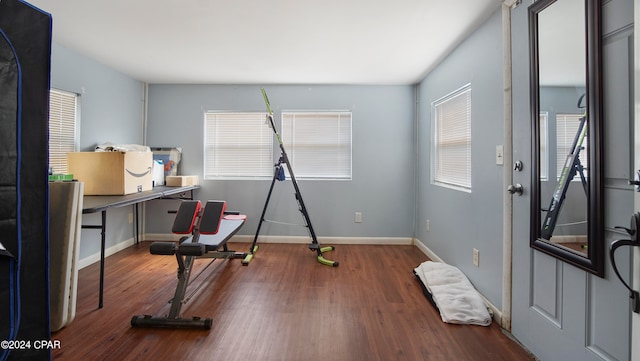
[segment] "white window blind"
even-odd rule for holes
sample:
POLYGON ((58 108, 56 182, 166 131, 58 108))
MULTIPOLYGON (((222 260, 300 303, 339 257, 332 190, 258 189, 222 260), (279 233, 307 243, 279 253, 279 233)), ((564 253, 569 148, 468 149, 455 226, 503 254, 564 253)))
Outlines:
MULTIPOLYGON (((581 119, 583 115, 579 114, 556 114, 556 133, 557 139, 556 143, 557 151, 557 161, 556 165, 557 169, 556 177, 559 178, 562 173, 562 170, 572 149, 571 149, 576 138, 581 119)), ((582 143, 582 149, 580 149, 579 158, 582 165, 585 166, 589 163, 587 158, 588 152, 587 143, 588 145, 587 137, 585 137, 582 143)), ((576 176, 571 180, 580 180, 580 175, 576 173, 576 176)), ((587 170, 584 171, 584 176, 587 177, 587 170)))
POLYGON ((50 96, 49 119, 49 166, 54 172, 63 174, 68 173, 67 158, 67 153, 77 151, 77 136, 76 132, 77 126, 78 95, 54 89, 50 89, 50 96))
POLYGON ((433 123, 432 171, 431 175, 432 183, 466 191, 471 191, 471 88, 470 84, 432 103, 433 123))
POLYGON ((273 132, 266 122, 266 113, 254 112, 205 112, 204 153, 204 179, 219 179, 223 178, 236 179, 269 177, 273 175, 273 147, 274 137, 273 132))
POLYGON ((348 111, 317 111, 315 112, 282 112, 282 136, 284 145, 296 178, 319 179, 352 179, 352 113, 348 111))

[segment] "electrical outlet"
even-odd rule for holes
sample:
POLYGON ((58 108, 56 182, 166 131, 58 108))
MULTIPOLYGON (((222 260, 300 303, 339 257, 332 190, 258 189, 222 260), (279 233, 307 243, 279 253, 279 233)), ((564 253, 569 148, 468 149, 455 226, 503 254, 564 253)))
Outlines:
POLYGON ((128 216, 128 223, 131 224, 133 223, 133 213, 129 213, 128 216))
POLYGON ((428 218, 426 221, 426 231, 429 232, 430 230, 430 221, 428 218))
POLYGON ((361 223, 362 221, 362 213, 360 212, 355 212, 354 222, 357 223, 361 223))
POLYGON ((479 250, 474 248, 473 251, 473 263, 475 267, 479 267, 479 250))

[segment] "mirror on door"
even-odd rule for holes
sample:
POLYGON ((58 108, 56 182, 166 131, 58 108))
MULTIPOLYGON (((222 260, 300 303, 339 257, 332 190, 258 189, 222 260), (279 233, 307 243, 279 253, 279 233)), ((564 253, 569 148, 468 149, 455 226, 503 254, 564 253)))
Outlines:
POLYGON ((600 19, 600 1, 570 0, 539 0, 529 7, 531 64, 531 97, 534 169, 532 177, 531 246, 539 250, 601 276, 603 272, 603 232, 601 156, 601 130, 600 19))

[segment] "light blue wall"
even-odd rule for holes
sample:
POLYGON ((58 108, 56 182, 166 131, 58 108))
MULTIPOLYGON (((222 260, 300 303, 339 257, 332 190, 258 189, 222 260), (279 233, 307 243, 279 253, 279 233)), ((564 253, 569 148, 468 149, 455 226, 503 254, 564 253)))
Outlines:
MULTIPOLYGON (((124 75, 92 59, 53 43, 52 48, 52 56, 51 87, 79 94, 81 110, 80 143, 80 151, 92 151, 96 144, 108 141, 115 143, 142 143, 143 137, 143 91, 142 83, 124 75)), ((132 211, 127 207, 108 211, 107 221, 108 227, 106 245, 108 247, 133 237, 133 228, 128 222, 128 213, 132 211)), ((80 251, 80 259, 100 252, 100 233, 96 230, 83 230, 80 251)), ((83 216, 83 224, 100 224, 100 214, 88 214, 83 216)))
POLYGON ((502 179, 503 167, 496 165, 496 146, 503 143, 502 67, 501 18, 498 10, 473 34, 467 39, 419 84, 418 202, 417 223, 417 238, 446 262, 456 266, 464 272, 477 289, 499 308, 501 304, 502 278, 502 204, 505 191, 502 179), (472 192, 468 193, 430 184, 431 126, 431 106, 432 102, 469 83, 472 89, 472 192), (480 251, 480 265, 477 269, 472 262, 473 247, 480 251), (430 231, 426 230, 426 220, 430 220, 430 231))
MULTIPOLYGON (((414 91, 412 86, 293 86, 282 85, 267 87, 271 103, 278 119, 280 110, 326 110, 345 109, 353 111, 353 179, 349 181, 298 181, 317 234, 321 237, 414 237, 413 215, 415 204, 413 193, 415 185, 413 136, 414 124, 414 91), (363 223, 354 223, 355 211, 363 213, 363 223)), ((180 174, 194 174, 200 176, 202 187, 195 195, 200 199, 226 199, 230 208, 247 214, 249 221, 240 234, 254 235, 271 180, 223 181, 204 181, 202 174, 203 110, 218 110, 265 111, 259 86, 192 85, 149 85, 147 144, 151 146, 178 146, 183 148, 180 174)), ((78 53, 54 43, 52 55, 52 87, 80 94, 81 106, 80 150, 89 152, 97 144, 108 141, 116 143, 142 143, 143 84, 78 53)), ((267 218, 302 224, 290 181, 276 183, 267 218)), ((166 212, 176 208, 175 202, 158 201, 148 203, 145 220, 147 233, 169 233, 172 216, 166 212)), ((129 207, 108 211, 107 247, 132 237, 132 227, 128 222, 129 207)), ((81 259, 99 251, 98 231, 82 230, 81 259)), ((260 233, 266 235, 306 235, 304 228, 267 224, 260 233)), ((84 215, 85 224, 99 224, 98 214, 84 215)))
MULTIPOLYGON (((379 86, 279 85, 265 87, 276 118, 280 119, 280 110, 352 110, 353 179, 349 181, 325 181, 297 180, 317 236, 334 237, 414 237, 414 160, 413 135, 414 127, 413 86, 379 86), (363 223, 354 223, 355 211, 362 212, 363 223)), ((203 180, 203 143, 204 111, 211 110, 240 111, 266 111, 259 85, 149 85, 148 127, 147 139, 150 146, 177 146, 183 149, 179 173, 199 176, 202 188, 196 193, 199 199, 225 199, 229 208, 247 214, 249 220, 240 233, 253 236, 272 180, 203 180)), ((290 181, 276 183, 267 215, 269 219, 302 224, 290 181)), ((147 206, 146 233, 169 233, 171 217, 166 211, 176 206, 167 201, 156 201, 147 206)), ((307 235, 305 228, 267 224, 261 231, 261 235, 307 235)), ((274 163, 280 155, 279 148, 275 146, 274 163)))
POLYGON ((112 69, 96 61, 68 49, 58 44, 54 43, 52 47, 52 64, 51 87, 79 94, 81 99, 81 114, 80 151, 91 151, 97 144, 109 141, 120 144, 141 143, 143 139, 143 107, 144 103, 142 83, 112 69))

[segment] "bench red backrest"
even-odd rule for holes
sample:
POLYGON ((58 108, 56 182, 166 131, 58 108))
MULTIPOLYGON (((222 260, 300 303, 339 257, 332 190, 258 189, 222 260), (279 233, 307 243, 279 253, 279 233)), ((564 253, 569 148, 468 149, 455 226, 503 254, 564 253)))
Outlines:
POLYGON ((192 234, 195 223, 201 208, 201 202, 198 200, 186 200, 182 201, 176 215, 172 228, 172 232, 176 234, 192 234))
POLYGON ((226 208, 226 202, 222 201, 208 200, 204 208, 202 216, 200 221, 199 230, 201 234, 216 234, 218 231, 220 223, 224 215, 226 208))

